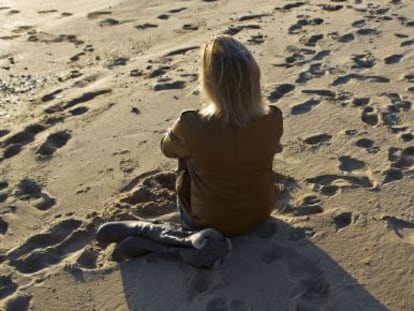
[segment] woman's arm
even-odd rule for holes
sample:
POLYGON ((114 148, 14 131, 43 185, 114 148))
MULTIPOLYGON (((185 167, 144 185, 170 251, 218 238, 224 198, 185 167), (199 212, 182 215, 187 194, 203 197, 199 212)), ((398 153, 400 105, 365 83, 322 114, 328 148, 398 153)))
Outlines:
POLYGON ((187 149, 185 144, 184 133, 184 129, 181 116, 174 123, 172 127, 168 129, 161 141, 161 149, 164 155, 170 158, 185 158, 189 157, 189 153, 187 149))

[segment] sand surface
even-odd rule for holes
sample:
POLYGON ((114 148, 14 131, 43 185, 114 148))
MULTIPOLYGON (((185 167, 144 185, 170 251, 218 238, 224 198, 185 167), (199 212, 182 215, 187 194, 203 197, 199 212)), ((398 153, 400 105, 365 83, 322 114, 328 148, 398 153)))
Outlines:
POLYGON ((0 7, 0 310, 205 310, 209 311, 278 310, 381 310, 414 311, 414 109, 414 0, 253 1, 207 0, 158 1, 132 0, 52 1, 2 0, 0 7), (283 209, 273 212, 274 219, 251 234, 233 239, 234 249, 219 267, 210 271, 197 269, 169 258, 149 255, 119 264, 111 260, 112 246, 102 250, 94 240, 94 232, 101 222, 119 219, 176 219, 174 184, 176 162, 162 157, 158 142, 182 109, 196 109, 203 103, 197 84, 197 59, 200 45, 214 35, 224 33, 234 36, 250 48, 261 67, 264 99, 282 109, 285 122, 284 151, 275 157, 274 170, 286 176, 283 209))

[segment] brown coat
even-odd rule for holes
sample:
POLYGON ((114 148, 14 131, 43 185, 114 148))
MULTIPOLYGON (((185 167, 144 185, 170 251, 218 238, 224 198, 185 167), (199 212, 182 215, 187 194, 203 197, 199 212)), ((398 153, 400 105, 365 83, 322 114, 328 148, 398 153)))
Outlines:
POLYGON ((240 128, 226 124, 218 118, 208 120, 204 118, 196 111, 184 111, 161 141, 161 150, 167 157, 185 159, 190 180, 189 198, 185 198, 184 211, 192 223, 201 227, 212 227, 226 235, 236 235, 246 233, 268 217, 275 205, 277 197, 272 179, 272 165, 274 154, 281 150, 280 141, 283 131, 282 112, 276 106, 270 106, 269 112, 246 127, 240 128))

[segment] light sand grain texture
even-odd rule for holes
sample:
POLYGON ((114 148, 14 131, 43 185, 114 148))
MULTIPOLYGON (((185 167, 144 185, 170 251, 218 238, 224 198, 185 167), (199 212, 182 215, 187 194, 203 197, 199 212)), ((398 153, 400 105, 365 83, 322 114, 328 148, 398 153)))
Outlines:
POLYGON ((54 1, 2 0, 0 7, 0 310, 155 310, 257 311, 280 310, 377 310, 414 311, 414 102, 414 0, 256 1, 205 0, 157 1, 131 0, 54 1), (119 264, 111 260, 112 246, 101 248, 94 240, 95 229, 105 221, 128 219, 151 219, 176 220, 174 184, 176 163, 163 157, 158 146, 162 135, 183 109, 197 109, 205 102, 198 92, 197 77, 199 46, 216 34, 228 34, 245 43, 255 56, 262 70, 263 98, 283 111, 285 129, 283 139, 284 151, 275 157, 273 169, 284 176, 285 189, 280 210, 274 210, 273 219, 250 234, 232 239, 234 248, 219 267, 210 271, 197 269, 169 258, 149 255, 119 264))

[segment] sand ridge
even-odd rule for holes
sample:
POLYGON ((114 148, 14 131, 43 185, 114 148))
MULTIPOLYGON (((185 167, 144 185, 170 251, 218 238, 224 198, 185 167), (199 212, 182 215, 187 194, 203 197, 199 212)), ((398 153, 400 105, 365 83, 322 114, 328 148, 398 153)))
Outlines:
POLYGON ((205 0, 159 1, 45 1, 40 3, 19 0, 0 3, 0 146, 0 306, 6 310, 387 310, 411 310, 414 306, 414 272, 411 266, 414 255, 414 135, 414 115, 412 107, 414 88, 414 3, 408 0, 254 1, 205 0), (196 269, 168 258, 150 255, 119 264, 111 260, 112 248, 99 246, 94 239, 95 229, 105 221, 128 219, 176 220, 174 184, 176 163, 163 157, 159 149, 160 138, 182 109, 197 109, 203 102, 197 87, 198 47, 214 34, 230 34, 247 45, 261 66, 264 99, 282 109, 285 122, 284 151, 274 159, 275 181, 284 185, 283 200, 273 219, 250 234, 232 239, 235 247, 219 268, 209 271, 196 269))

